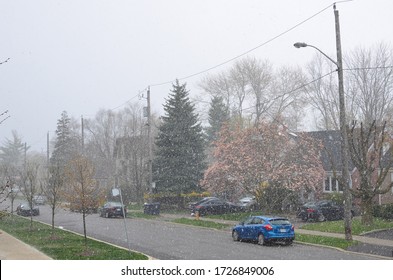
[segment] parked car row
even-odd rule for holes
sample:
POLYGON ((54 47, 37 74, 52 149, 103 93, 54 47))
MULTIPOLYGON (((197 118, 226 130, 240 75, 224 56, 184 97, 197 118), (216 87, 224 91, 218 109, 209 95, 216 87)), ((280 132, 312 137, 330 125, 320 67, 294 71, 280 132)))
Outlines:
POLYGON ((191 211, 191 215, 197 215, 203 216, 211 214, 220 214, 240 212, 256 209, 256 203, 254 197, 247 197, 242 200, 238 203, 234 203, 215 197, 205 197, 198 201, 189 204, 189 208, 191 211))

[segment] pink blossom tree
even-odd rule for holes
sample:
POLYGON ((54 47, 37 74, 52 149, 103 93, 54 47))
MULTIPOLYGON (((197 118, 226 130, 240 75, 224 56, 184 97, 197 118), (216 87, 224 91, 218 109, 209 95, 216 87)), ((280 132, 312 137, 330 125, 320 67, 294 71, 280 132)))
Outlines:
POLYGON ((206 170, 202 184, 206 189, 213 193, 224 193, 231 198, 235 198, 245 193, 255 193, 268 182, 279 182, 280 185, 292 190, 316 190, 316 187, 321 185, 324 175, 324 171, 319 156, 321 145, 303 133, 297 135, 289 133, 284 126, 273 123, 259 122, 256 126, 243 128, 239 125, 225 126, 222 130, 219 138, 215 143, 214 157, 216 161, 206 170))

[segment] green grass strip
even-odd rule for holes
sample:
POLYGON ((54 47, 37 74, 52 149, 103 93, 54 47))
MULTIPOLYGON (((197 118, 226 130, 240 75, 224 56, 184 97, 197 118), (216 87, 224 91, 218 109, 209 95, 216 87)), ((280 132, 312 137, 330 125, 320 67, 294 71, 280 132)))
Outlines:
POLYGON ((146 260, 149 258, 142 254, 130 251, 95 240, 88 238, 86 247, 85 241, 83 236, 60 229, 55 228, 54 235, 50 226, 37 222, 33 222, 33 227, 30 231, 30 220, 15 216, 9 216, 0 220, 0 228, 20 240, 32 246, 56 260, 146 260))
POLYGON ((314 244, 321 245, 329 246, 339 248, 346 250, 349 246, 355 245, 359 243, 358 241, 348 241, 344 239, 331 237, 318 236, 314 235, 302 234, 296 234, 296 241, 297 241, 314 244))
MULTIPOLYGON (((374 230, 378 230, 389 229, 393 228, 393 222, 377 218, 374 219, 374 225, 363 225, 359 217, 352 219, 352 235, 360 235, 374 230)), ((331 221, 316 223, 308 223, 300 227, 303 229, 319 231, 325 232, 340 233, 345 234, 344 225, 344 220, 339 220, 337 221, 331 221)))
POLYGON ((172 222, 183 224, 196 226, 203 227, 218 229, 224 229, 229 227, 227 224, 217 223, 216 222, 199 219, 200 220, 195 219, 183 218, 177 218, 179 219, 174 219, 172 222))

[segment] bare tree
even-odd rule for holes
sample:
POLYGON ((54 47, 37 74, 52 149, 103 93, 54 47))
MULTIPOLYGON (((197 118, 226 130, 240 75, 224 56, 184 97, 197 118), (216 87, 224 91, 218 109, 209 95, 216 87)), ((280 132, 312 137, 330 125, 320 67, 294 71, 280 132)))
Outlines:
POLYGON ((3 163, 0 168, 0 175, 2 179, 2 182, 0 190, 0 204, 6 200, 6 199, 10 199, 11 204, 10 211, 12 215, 14 208, 14 202, 16 198, 19 191, 19 189, 18 189, 15 181, 18 176, 17 175, 18 173, 17 168, 11 165, 3 163))
POLYGON ((270 88, 274 73, 273 72, 273 68, 270 62, 266 60, 264 61, 260 61, 254 58, 248 58, 238 61, 235 66, 239 72, 246 76, 246 85, 247 93, 251 98, 255 102, 253 102, 255 110, 255 123, 259 122, 263 114, 267 112, 271 107, 276 100, 276 96, 274 96, 274 93, 270 88))
POLYGON ((123 132, 124 122, 122 114, 113 112, 109 110, 100 110, 96 115, 94 119, 87 120, 86 125, 85 142, 86 142, 84 154, 90 158, 95 167, 96 173, 95 178, 101 187, 106 187, 115 184, 115 163, 114 152, 116 139, 121 136, 123 132))
MULTIPOLYGON (((140 105, 135 105, 125 108, 121 113, 124 127, 123 128, 123 136, 116 139, 116 148, 114 154, 117 160, 117 168, 118 184, 123 185, 124 193, 129 201, 134 201, 139 203, 143 203, 143 196, 144 192, 147 188, 148 168, 147 170, 148 154, 148 148, 146 120, 143 119, 142 108, 140 105)), ((153 135, 155 134, 153 130, 153 135)))
POLYGON ((228 109, 232 106, 233 93, 232 84, 226 71, 221 73, 204 77, 199 84, 199 87, 212 98, 219 97, 223 99, 228 109))
MULTIPOLYGON (((392 109, 393 93, 393 56, 392 49, 382 43, 375 47, 367 49, 363 48, 359 48, 345 56, 344 60, 345 66, 344 80, 345 78, 345 98, 347 115, 349 120, 357 120, 361 122, 370 123, 374 120, 380 122, 391 118, 390 113, 392 109)), ((307 87, 307 94, 310 105, 321 115, 321 123, 319 123, 319 128, 324 129, 339 129, 339 109, 337 80, 334 74, 336 66, 329 62, 321 54, 317 54, 313 61, 308 64, 308 72, 312 82, 307 87)))
POLYGON ((393 161, 392 146, 393 142, 386 130, 385 123, 379 128, 374 120, 369 126, 365 126, 361 123, 358 129, 355 123, 350 127, 348 136, 350 155, 353 163, 357 170, 353 185, 352 194, 361 201, 361 215, 363 224, 373 224, 373 215, 372 202, 375 196, 379 194, 383 194, 389 191, 393 186, 393 182, 387 183, 385 180, 390 171, 393 161))
POLYGON ((385 120, 390 120, 393 107, 393 49, 386 44, 381 43, 371 48, 358 48, 348 56, 345 60, 348 71, 345 72, 349 86, 347 92, 347 99, 353 100, 353 105, 356 109, 355 119, 361 122, 370 123, 374 120, 379 123, 385 120))
POLYGON ((65 194, 70 202, 73 203, 78 204, 82 214, 83 227, 86 252, 87 254, 87 240, 86 217, 90 212, 91 205, 97 203, 95 202, 105 195, 96 187, 96 182, 94 179, 94 168, 91 162, 85 156, 79 155, 75 155, 70 161, 67 165, 65 169, 65 176, 67 187, 65 190, 65 194))
POLYGON ((282 67, 276 73, 271 63, 267 60, 260 60, 250 57, 248 57, 235 62, 229 70, 214 76, 209 76, 203 79, 199 84, 202 90, 213 97, 219 97, 224 99, 227 107, 231 109, 231 117, 237 117, 241 119, 249 120, 257 124, 260 120, 265 119, 272 120, 280 118, 291 123, 291 127, 297 127, 303 116, 302 111, 298 109, 303 106, 303 87, 305 80, 304 75, 300 68, 282 67))
POLYGON ((300 124, 305 114, 303 109, 306 103, 305 98, 305 90, 303 85, 306 83, 306 79, 302 70, 298 67, 281 67, 276 73, 272 82, 271 90, 273 93, 274 103, 273 103, 269 114, 272 120, 276 120, 280 118, 283 118, 288 127, 294 130, 298 130, 300 124))
MULTIPOLYGON (((20 174, 21 185, 21 189, 22 193, 26 200, 30 209, 33 209, 34 205, 34 201, 33 199, 35 195, 39 192, 40 185, 39 178, 39 172, 40 164, 36 162, 32 161, 28 161, 26 164, 25 168, 20 174)), ((30 215, 30 231, 34 230, 33 229, 33 215, 30 215)))
POLYGON ((64 187, 64 167, 57 162, 53 162, 50 166, 46 177, 45 178, 46 186, 43 193, 45 194, 48 203, 51 209, 51 219, 52 233, 52 237, 54 237, 55 229, 55 214, 57 209, 61 202, 62 194, 64 187))
POLYGON ((338 93, 337 78, 333 75, 329 75, 335 72, 334 66, 322 55, 318 53, 311 62, 307 66, 308 73, 312 82, 306 86, 306 94, 309 104, 321 115, 321 121, 317 124, 318 128, 328 130, 339 130, 339 106, 338 93))

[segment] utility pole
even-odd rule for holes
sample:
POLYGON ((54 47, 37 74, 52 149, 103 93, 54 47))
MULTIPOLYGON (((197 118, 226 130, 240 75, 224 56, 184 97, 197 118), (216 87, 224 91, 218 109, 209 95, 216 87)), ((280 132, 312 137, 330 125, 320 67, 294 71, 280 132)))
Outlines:
POLYGON ((148 183, 149 192, 152 193, 153 193, 153 189, 152 168, 152 148, 151 129, 151 114, 150 95, 150 87, 149 85, 147 92, 147 116, 148 136, 148 183))
POLYGON ((49 146, 49 130, 47 133, 47 169, 49 170, 50 159, 49 146))
POLYGON ((84 155, 84 123, 83 114, 81 117, 81 143, 82 155, 84 155))
POLYGON ((342 174, 343 189, 344 201, 344 217, 345 239, 348 240, 352 240, 352 225, 351 216, 352 200, 350 188, 350 181, 348 151, 348 141, 346 115, 343 76, 342 58, 341 41, 340 33, 339 14, 335 4, 334 7, 336 39, 337 61, 338 72, 339 90, 340 123, 341 143, 342 174))

